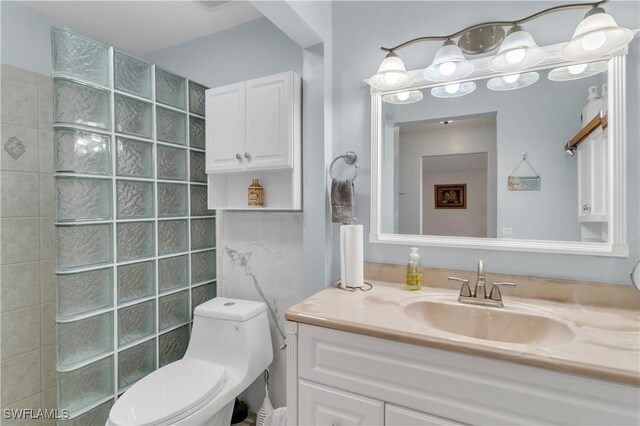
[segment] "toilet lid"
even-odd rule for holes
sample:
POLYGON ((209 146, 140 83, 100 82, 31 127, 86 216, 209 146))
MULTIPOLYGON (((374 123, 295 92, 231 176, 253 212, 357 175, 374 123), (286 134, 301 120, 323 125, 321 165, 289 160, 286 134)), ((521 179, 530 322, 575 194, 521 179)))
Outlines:
POLYGON ((138 426, 158 424, 180 415, 191 408, 211 399, 219 393, 226 381, 225 370, 222 366, 209 362, 193 359, 182 359, 159 369, 138 381, 119 398, 111 410, 109 419, 114 425, 131 426, 138 426))

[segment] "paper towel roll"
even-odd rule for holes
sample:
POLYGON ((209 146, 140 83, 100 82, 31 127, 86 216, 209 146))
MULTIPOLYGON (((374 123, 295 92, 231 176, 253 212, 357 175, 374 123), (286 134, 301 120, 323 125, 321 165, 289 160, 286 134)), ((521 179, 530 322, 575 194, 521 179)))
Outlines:
POLYGON ((342 225, 340 229, 341 267, 341 287, 362 287, 364 283, 363 246, 363 229, 362 225, 342 225))

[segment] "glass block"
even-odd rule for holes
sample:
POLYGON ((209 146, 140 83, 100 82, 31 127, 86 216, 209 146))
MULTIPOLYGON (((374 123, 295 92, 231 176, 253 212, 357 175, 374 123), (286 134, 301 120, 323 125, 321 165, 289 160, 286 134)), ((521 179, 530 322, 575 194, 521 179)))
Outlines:
POLYGON ((205 115, 205 95, 206 87, 194 82, 190 81, 189 84, 189 112, 203 116, 205 115))
POLYGON ((98 425, 102 425, 106 424, 111 409, 113 405, 113 399, 110 399, 105 402, 72 419, 66 420, 57 420, 57 426, 77 426, 98 425))
POLYGON ((115 89, 125 91, 151 100, 151 82, 152 72, 151 65, 123 53, 115 49, 114 56, 114 73, 115 89))
POLYGON ((140 181, 117 180, 117 219, 132 218, 146 218, 153 217, 154 213, 154 199, 153 201, 154 190, 153 183, 140 181))
POLYGON ((157 175, 158 179, 186 180, 187 176, 187 149, 174 148, 157 144, 157 175))
POLYGON ((183 252, 187 251, 187 220, 177 220, 163 221, 158 221, 158 254, 161 255, 183 252))
POLYGON ((159 275, 158 286, 160 293, 187 286, 189 284, 188 271, 189 264, 188 255, 174 257, 161 259, 158 262, 159 275))
POLYGON ((192 284, 201 283, 211 281, 216 279, 216 261, 215 250, 201 252, 191 254, 191 266, 192 284))
POLYGON ((215 218, 208 219, 191 219, 191 249, 196 250, 208 248, 214 248, 216 243, 215 236, 216 236, 215 231, 215 218))
POLYGON ((56 246, 57 250, 57 269, 65 269, 112 262, 112 229, 111 224, 97 224, 93 225, 56 225, 57 242, 56 246))
POLYGON ((184 110, 186 107, 186 80, 183 78, 156 67, 156 101, 168 105, 184 110))
POLYGON ((152 104, 121 95, 115 94, 115 128, 117 132, 137 136, 148 138, 152 138, 152 104))
POLYGON ((119 304, 150 296, 155 293, 155 266, 153 260, 144 262, 120 266, 117 269, 118 299, 119 304))
POLYGON ((195 308, 199 305, 203 303, 216 297, 216 283, 209 283, 192 288, 192 293, 191 297, 192 303, 192 315, 195 308))
POLYGON ((57 285, 57 318, 64 319, 77 315, 112 306, 112 268, 106 268, 95 270, 70 274, 60 274, 56 275, 57 285))
POLYGON ((121 223, 117 224, 118 252, 118 261, 123 261, 153 256, 155 253, 154 222, 132 222, 130 223, 121 223))
POLYGON ((95 41, 62 28, 52 28, 51 34, 53 46, 52 50, 54 73, 59 75, 64 74, 85 79, 104 86, 107 86, 109 82, 108 65, 108 46, 102 44, 95 41))
POLYGON ((186 145, 186 122, 187 116, 186 114, 174 111, 157 106, 156 109, 156 137, 158 141, 160 141, 182 145, 186 145))
POLYGON ((158 197, 158 213, 159 217, 183 216, 187 216, 187 185, 181 184, 159 183, 157 185, 158 197))
POLYGON ((196 182, 207 183, 207 177, 205 165, 205 154, 200 152, 190 151, 190 179, 192 182, 196 182))
POLYGON ((195 117, 191 116, 189 119, 189 128, 190 146, 193 148, 205 149, 206 145, 205 132, 205 120, 195 117))
POLYGON ((199 185, 190 185, 190 189, 191 193, 190 195, 191 207, 191 216, 210 216, 215 215, 215 210, 209 210, 207 207, 207 186, 199 185))
POLYGON ((58 346, 57 363, 59 367, 64 368, 72 365, 109 352, 113 350, 113 312, 110 311, 99 315, 86 318, 76 321, 60 323, 57 324, 57 340, 58 346))
POLYGON ((156 358, 156 340, 152 339, 145 342, 125 350, 118 354, 118 376, 119 390, 131 385, 143 377, 155 370, 156 358))
POLYGON ((111 129, 110 114, 110 92, 70 80, 59 78, 54 78, 54 123, 66 123, 90 126, 102 129, 111 129))
POLYGON ((147 178, 153 178, 153 145, 149 143, 121 137, 116 137, 117 141, 116 170, 116 174, 120 176, 125 176, 147 178))
MULTIPOLYGON (((114 393, 114 359, 112 355, 75 370, 64 372, 58 372, 58 386, 59 404, 58 408, 61 410, 65 409, 69 410, 69 414, 73 416, 79 411, 114 393)), ((84 423, 85 425, 94 423, 84 423)))
POLYGON ((162 367, 172 362, 182 359, 186 351, 189 341, 189 332, 188 325, 186 325, 159 336, 159 366, 162 367))
POLYGON ((119 309, 118 312, 118 339, 119 345, 124 345, 152 335, 155 331, 155 300, 150 300, 145 302, 119 309))
POLYGON ((112 210, 111 205, 112 201, 111 184, 111 179, 64 177, 59 176, 55 178, 55 194, 57 218, 58 222, 69 221, 112 219, 112 210))
POLYGON ((65 128, 56 128, 54 132, 54 166, 56 172, 71 172, 104 175, 111 175, 111 159, 110 136, 78 130, 65 128))
POLYGON ((180 292, 165 296, 159 298, 159 331, 162 331, 174 326, 190 321, 189 308, 189 291, 182 291, 180 292))

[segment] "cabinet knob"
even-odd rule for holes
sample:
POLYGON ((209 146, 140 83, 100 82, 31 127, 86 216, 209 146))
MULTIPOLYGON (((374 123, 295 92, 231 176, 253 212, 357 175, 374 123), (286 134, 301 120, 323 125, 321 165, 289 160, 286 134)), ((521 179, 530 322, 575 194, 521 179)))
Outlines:
POLYGON ((238 152, 235 156, 235 157, 238 161, 242 161, 242 157, 238 152))
POLYGON ((250 153, 246 152, 245 151, 244 156, 248 161, 249 159, 250 161, 251 157, 250 153))
POLYGON ((590 211, 591 208, 589 204, 584 204, 582 207, 583 211, 586 212, 590 211))

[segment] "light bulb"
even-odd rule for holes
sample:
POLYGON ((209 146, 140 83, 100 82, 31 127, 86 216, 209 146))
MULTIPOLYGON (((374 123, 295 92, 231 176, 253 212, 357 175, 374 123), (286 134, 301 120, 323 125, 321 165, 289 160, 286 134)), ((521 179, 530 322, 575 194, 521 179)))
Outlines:
POLYGON ((517 48, 506 52, 505 58, 507 62, 511 64, 515 64, 521 62, 525 57, 525 53, 526 53, 524 48, 517 48))
POLYGON ((605 33, 601 31, 598 31, 591 34, 586 35, 582 40, 581 44, 584 49, 588 51, 592 51, 602 47, 606 40, 606 36, 605 33))
POLYGON ((575 75, 580 74, 586 70, 587 66, 587 64, 577 64, 579 65, 575 65, 569 66, 567 67, 570 74, 575 75))
POLYGON ((406 92, 401 92, 396 94, 397 99, 401 101, 406 101, 408 98, 409 100, 410 92, 408 91, 404 91, 406 92))
POLYGON ((399 77, 396 73, 392 72, 391 72, 384 74, 384 82, 390 85, 396 84, 398 82, 399 78, 399 77))
POLYGON ((448 76, 454 73, 456 69, 456 64, 453 62, 445 62, 441 64, 440 64, 438 68, 440 73, 444 76, 448 76))
POLYGON ((513 75, 508 75, 503 77, 503 78, 505 82, 510 84, 515 82, 519 79, 520 75, 521 74, 511 74, 513 75))
POLYGON ((455 83, 453 84, 445 85, 445 91, 450 94, 453 94, 457 92, 460 88, 460 83, 455 83))

